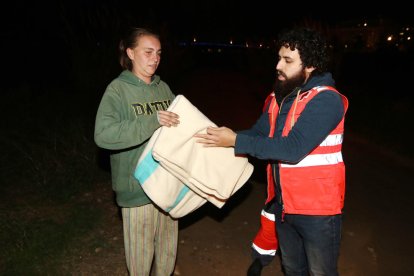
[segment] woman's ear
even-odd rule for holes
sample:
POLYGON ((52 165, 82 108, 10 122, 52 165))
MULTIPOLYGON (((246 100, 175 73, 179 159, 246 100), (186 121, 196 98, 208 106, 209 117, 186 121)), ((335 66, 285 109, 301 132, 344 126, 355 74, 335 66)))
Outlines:
POLYGON ((134 52, 131 48, 127 48, 126 51, 126 52, 128 56, 131 60, 134 60, 134 52))

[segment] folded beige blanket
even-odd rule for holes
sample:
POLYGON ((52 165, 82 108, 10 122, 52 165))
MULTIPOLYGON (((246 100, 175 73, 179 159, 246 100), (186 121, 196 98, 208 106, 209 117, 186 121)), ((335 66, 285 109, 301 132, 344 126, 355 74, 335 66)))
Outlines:
POLYGON ((152 148, 162 128, 159 128, 152 136, 142 154, 137 164, 134 174, 144 191, 153 202, 163 210, 169 213, 172 217, 177 218, 182 217, 191 212, 197 209, 208 201, 194 192, 180 180, 161 166, 159 162, 154 159, 152 155, 152 148))
POLYGON ((176 127, 162 127, 155 132, 146 149, 139 160, 135 174, 145 192, 155 203, 175 217, 184 215, 200 207, 206 200, 221 208, 230 197, 247 182, 253 171, 253 167, 246 157, 234 156, 234 148, 206 148, 197 142, 193 135, 200 132, 206 132, 207 126, 217 126, 212 122, 194 106, 182 95, 178 95, 167 110, 177 113, 180 117, 180 124, 176 127), (153 163, 153 169, 143 169, 145 163, 153 163), (147 153, 152 153, 152 161, 148 162, 150 158, 147 153))

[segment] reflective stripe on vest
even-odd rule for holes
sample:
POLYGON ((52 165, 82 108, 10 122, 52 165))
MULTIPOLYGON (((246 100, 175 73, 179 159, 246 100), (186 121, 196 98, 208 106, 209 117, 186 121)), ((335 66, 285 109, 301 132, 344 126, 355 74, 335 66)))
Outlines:
POLYGON ((319 145, 318 151, 324 151, 324 147, 332 147, 337 151, 329 153, 311 154, 308 155, 298 163, 293 165, 292 164, 282 163, 279 165, 282 167, 306 167, 311 166, 328 165, 337 164, 343 162, 341 151, 341 146, 343 138, 343 134, 331 134, 333 135, 328 135, 326 139, 319 145), (339 147, 333 147, 337 145, 339 147))

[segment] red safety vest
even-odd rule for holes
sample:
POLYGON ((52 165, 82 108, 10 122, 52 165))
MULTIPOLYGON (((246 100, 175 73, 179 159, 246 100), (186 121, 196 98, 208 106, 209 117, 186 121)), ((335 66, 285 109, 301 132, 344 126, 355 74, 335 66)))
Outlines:
MULTIPOLYGON (((304 158, 296 164, 278 162, 281 188, 283 194, 284 212, 288 214, 319 215, 330 215, 339 214, 344 206, 345 186, 345 167, 343 161, 341 152, 344 129, 344 117, 334 130, 326 137, 324 141, 313 150, 304 158)), ((319 86, 298 95, 287 116, 282 136, 286 137, 300 116, 306 105, 312 98, 322 91, 327 90, 335 91, 341 96, 344 106, 344 115, 348 107, 348 102, 347 98, 338 92, 335 88, 327 86, 319 86)), ((273 137, 275 129, 275 124, 279 109, 273 92, 266 99, 265 107, 270 101, 270 105, 268 110, 270 127, 269 137, 273 137)), ((272 172, 272 167, 269 162, 267 169, 268 191, 267 203, 274 197, 274 178, 272 172)))

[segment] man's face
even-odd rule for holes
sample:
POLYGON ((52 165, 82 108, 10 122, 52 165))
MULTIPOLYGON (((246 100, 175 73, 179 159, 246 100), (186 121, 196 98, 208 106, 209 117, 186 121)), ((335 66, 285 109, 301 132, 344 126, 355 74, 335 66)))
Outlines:
POLYGON ((300 86, 305 83, 309 75, 303 66, 300 57, 298 50, 296 48, 293 52, 289 47, 282 46, 279 52, 279 60, 276 66, 277 73, 277 77, 275 85, 275 92, 283 97, 290 93, 293 89, 300 86))

